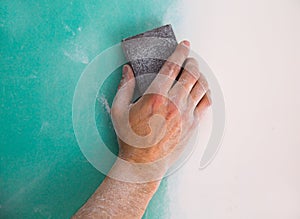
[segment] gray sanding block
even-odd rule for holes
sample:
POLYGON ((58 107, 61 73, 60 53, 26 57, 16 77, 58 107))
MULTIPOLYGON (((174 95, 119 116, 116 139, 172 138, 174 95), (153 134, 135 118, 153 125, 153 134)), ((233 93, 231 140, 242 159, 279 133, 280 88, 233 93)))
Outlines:
POLYGON ((144 93, 153 80, 155 76, 159 71, 163 65, 165 61, 174 51, 178 43, 177 42, 172 26, 170 24, 163 26, 122 40, 122 45, 123 51, 127 60, 133 69, 137 84, 138 91, 141 95, 144 93))

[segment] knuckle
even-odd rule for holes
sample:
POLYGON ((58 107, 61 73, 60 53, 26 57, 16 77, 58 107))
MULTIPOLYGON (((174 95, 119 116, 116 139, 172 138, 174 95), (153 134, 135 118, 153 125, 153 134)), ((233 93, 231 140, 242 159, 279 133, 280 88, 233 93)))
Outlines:
POLYGON ((158 107, 162 104, 164 100, 163 101, 163 96, 156 94, 154 96, 153 94, 150 98, 151 103, 154 108, 157 107, 158 107))
POLYGON ((163 68, 163 70, 168 76, 170 73, 179 72, 181 68, 182 67, 178 65, 176 61, 172 61, 171 59, 169 60, 167 60, 164 65, 163 68))
POLYGON ((209 88, 209 85, 206 79, 202 73, 200 73, 200 78, 199 76, 198 82, 200 83, 201 87, 202 87, 206 90, 210 89, 209 88))
POLYGON ((188 57, 186 62, 189 63, 190 63, 198 67, 199 65, 198 61, 193 57, 188 57))
POLYGON ((169 103, 168 106, 167 111, 167 115, 166 119, 169 120, 175 117, 178 113, 179 112, 175 104, 171 103, 169 103))
POLYGON ((192 76, 197 79, 201 76, 201 74, 199 68, 198 62, 193 58, 188 58, 187 62, 186 63, 184 68, 186 72, 187 72, 192 76))

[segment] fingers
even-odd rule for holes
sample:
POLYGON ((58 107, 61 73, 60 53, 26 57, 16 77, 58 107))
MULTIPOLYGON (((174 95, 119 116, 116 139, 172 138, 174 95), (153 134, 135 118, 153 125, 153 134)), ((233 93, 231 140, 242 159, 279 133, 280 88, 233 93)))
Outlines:
POLYGON ((199 66, 197 61, 193 58, 187 58, 186 62, 185 63, 183 71, 180 76, 180 77, 176 83, 171 89, 169 92, 170 96, 173 96, 173 94, 176 94, 179 98, 186 99, 200 76, 199 66))
POLYGON ((133 70, 131 68, 128 64, 126 64, 123 66, 122 73, 122 77, 120 82, 118 86, 118 90, 128 82, 129 80, 134 78, 133 70))
POLYGON ((194 85, 194 86, 191 91, 188 100, 188 102, 194 107, 198 104, 203 97, 209 89, 208 83, 206 79, 203 74, 199 71, 199 77, 197 81, 194 85))
POLYGON ((130 103, 131 103, 134 91, 135 85, 135 80, 134 76, 133 71, 129 65, 124 65, 122 74, 122 78, 120 82, 118 87, 118 91, 113 102, 112 111, 118 111, 123 108, 125 109, 127 105, 128 107, 130 103))
POLYGON ((203 97, 199 103, 197 105, 194 111, 194 115, 197 121, 201 119, 201 118, 204 114, 207 109, 212 103, 210 95, 210 91, 208 91, 203 97))
POLYGON ((176 48, 173 54, 168 58, 159 72, 159 73, 153 81, 148 89, 152 92, 159 91, 163 93, 167 93, 172 86, 174 82, 180 71, 183 64, 187 58, 189 54, 190 48, 190 43, 187 41, 182 41, 176 48))

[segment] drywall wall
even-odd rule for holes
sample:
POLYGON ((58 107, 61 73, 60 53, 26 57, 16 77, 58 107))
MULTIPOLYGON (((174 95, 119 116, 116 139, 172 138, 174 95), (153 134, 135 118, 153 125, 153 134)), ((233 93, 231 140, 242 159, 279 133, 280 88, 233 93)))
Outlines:
POLYGON ((181 35, 190 39, 194 50, 203 57, 210 66, 222 87, 226 106, 226 124, 225 133, 221 147, 213 162, 204 170, 200 171, 197 167, 200 161, 201 151, 195 153, 184 168, 180 170, 171 190, 176 188, 178 192, 171 200, 177 200, 170 209, 173 218, 204 218, 209 219, 272 218, 276 219, 285 218, 296 219, 300 217, 300 162, 299 158, 300 150, 300 139, 299 135, 300 127, 300 88, 299 84, 300 78, 300 12, 300 2, 295 0, 251 0, 216 0, 204 1, 186 0, 182 5, 180 14, 184 14, 181 21, 183 25, 177 28, 177 35, 181 35))
MULTIPOLYGON (((103 0, 83 1, 22 1, 14 0, 12 1, 2 1, 0 5, 0 76, 1 80, 0 105, 0 151, 1 185, 0 206, 1 218, 68 218, 87 200, 104 178, 85 158, 79 148, 73 131, 72 120, 72 102, 76 85, 82 72, 95 56, 124 38, 163 25, 163 18, 170 5, 176 4, 176 1, 103 0)), ((95 105, 99 111, 95 118, 99 129, 104 125, 103 138, 108 141, 112 151, 117 151, 117 146, 107 115, 99 98, 95 105)), ((151 203, 144 218, 163 216, 167 210, 160 203, 165 199, 165 181, 160 190, 151 203)), ((120 79, 120 70, 119 68, 99 90, 111 101, 120 79)))

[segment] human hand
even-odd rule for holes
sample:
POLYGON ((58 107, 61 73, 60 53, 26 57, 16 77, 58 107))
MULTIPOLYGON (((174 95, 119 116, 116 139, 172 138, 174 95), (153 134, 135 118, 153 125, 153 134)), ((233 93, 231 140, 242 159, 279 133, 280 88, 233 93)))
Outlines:
POLYGON ((78 211, 73 218, 101 218, 105 217, 130 218, 142 218, 148 204, 158 187, 165 172, 180 155, 188 140, 192 135, 203 113, 211 104, 208 85, 203 75, 201 74, 196 59, 188 58, 189 50, 189 42, 185 41, 178 45, 175 51, 165 63, 147 90, 136 103, 131 103, 134 91, 135 81, 132 69, 126 64, 123 69, 123 77, 120 83, 119 88, 111 109, 112 119, 119 143, 119 157, 105 179, 89 200, 78 211), (184 69, 180 75, 182 65, 184 69), (175 80, 179 74, 178 81, 175 80))
POLYGON ((119 146, 119 157, 132 163, 145 163, 154 162, 169 156, 172 152, 176 152, 169 163, 173 163, 179 156, 189 138, 194 132, 196 127, 199 123, 200 118, 211 103, 207 81, 200 72, 198 64, 196 60, 192 58, 188 58, 190 47, 189 41, 183 41, 177 47, 175 51, 167 60, 160 71, 143 96, 135 103, 131 103, 135 85, 135 79, 131 68, 128 64, 123 67, 123 76, 119 86, 118 92, 114 100, 111 111, 111 115, 115 130, 118 136, 119 146), (184 68, 180 75, 181 66, 184 68), (175 80, 180 73, 178 80, 175 80))

